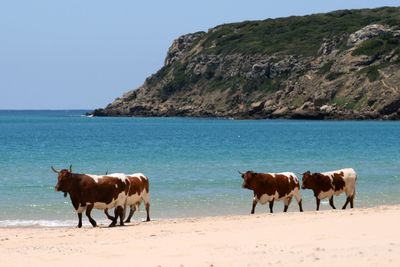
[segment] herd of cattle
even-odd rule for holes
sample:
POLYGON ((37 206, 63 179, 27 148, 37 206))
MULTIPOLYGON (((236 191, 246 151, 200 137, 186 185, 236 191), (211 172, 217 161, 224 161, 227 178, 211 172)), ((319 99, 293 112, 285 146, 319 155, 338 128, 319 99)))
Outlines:
MULTIPOLYGON (((78 227, 82 227, 82 214, 84 210, 93 228, 98 225, 91 215, 92 208, 103 210, 108 219, 112 221, 109 227, 116 226, 118 219, 120 220, 120 225, 123 226, 127 208, 131 208, 126 222, 130 222, 131 218, 138 207, 143 201, 147 215, 147 221, 150 221, 149 211, 150 207, 149 186, 149 180, 144 174, 140 173, 131 174, 115 173, 103 175, 80 174, 72 172, 72 166, 68 169, 57 170, 51 166, 52 170, 58 174, 58 181, 54 190, 63 192, 65 197, 69 194, 73 205, 78 215, 78 227), (107 211, 114 207, 114 216, 111 216, 107 211)), ((254 195, 251 214, 254 214, 257 203, 265 204, 269 203, 270 212, 273 213, 273 205, 275 200, 284 202, 284 212, 286 212, 293 197, 295 198, 299 206, 299 210, 303 212, 300 190, 300 183, 298 178, 293 172, 275 173, 258 173, 251 171, 243 173, 239 172, 243 180, 242 187, 253 191, 254 195)), ((348 168, 334 171, 319 173, 312 173, 308 171, 302 174, 302 189, 312 189, 316 200, 316 209, 319 210, 321 199, 329 198, 329 204, 335 210, 333 197, 345 192, 347 198, 343 208, 344 210, 350 202, 351 209, 354 205, 355 189, 357 175, 353 168, 348 168)))

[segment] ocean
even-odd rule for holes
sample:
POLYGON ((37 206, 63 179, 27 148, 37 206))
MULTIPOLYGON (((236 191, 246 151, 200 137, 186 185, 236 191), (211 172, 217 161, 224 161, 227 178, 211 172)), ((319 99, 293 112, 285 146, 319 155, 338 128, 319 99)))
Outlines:
MULTIPOLYGON (((253 192, 241 188, 242 179, 237 171, 277 172, 288 171, 299 173, 307 171, 325 171, 351 167, 358 173, 355 207, 400 204, 400 122, 390 121, 329 121, 285 120, 243 120, 176 118, 109 118, 85 117, 83 110, 66 111, 0 111, 0 227, 26 226, 31 227, 77 225, 77 218, 69 198, 64 198, 62 192, 55 192, 56 174, 51 171, 50 166, 60 169, 72 164, 73 172, 97 174, 116 172, 142 172, 150 178, 151 208, 151 218, 158 220, 169 218, 250 214, 253 192)), ((302 190, 304 210, 315 210, 315 200, 311 191, 302 190)), ((94 218, 101 223, 108 223, 101 211, 93 210, 94 218)), ((256 213, 268 213, 268 205, 257 205, 256 213)), ((282 212, 284 203, 275 201, 274 212, 282 212)), ((144 207, 133 218, 138 221, 145 218, 144 207)), ((336 206, 341 207, 345 200, 344 196, 334 198, 336 206)), ((292 201, 289 212, 299 212, 296 202, 292 201)), ((321 209, 330 209, 327 201, 323 201, 321 209)), ((84 225, 90 225, 84 215, 84 225)))

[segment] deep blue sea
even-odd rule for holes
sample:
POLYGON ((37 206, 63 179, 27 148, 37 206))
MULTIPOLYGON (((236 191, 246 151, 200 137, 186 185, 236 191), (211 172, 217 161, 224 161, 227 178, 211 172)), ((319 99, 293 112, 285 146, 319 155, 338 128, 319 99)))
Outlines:
MULTIPOLYGON (((366 121, 301 121, 279 120, 232 120, 177 118, 90 118, 81 115, 86 111, 0 111, 0 226, 52 226, 75 225, 78 220, 69 199, 54 191, 57 176, 50 169, 51 164, 58 168, 66 168, 72 163, 74 172, 82 173, 103 174, 107 172, 142 172, 150 178, 151 206, 151 217, 155 219, 236 214, 249 214, 252 201, 252 192, 241 188, 241 178, 237 171, 254 170, 260 172, 272 172, 291 171, 299 173, 306 171, 325 171, 348 167, 354 168, 358 173, 356 207, 362 207, 400 203, 400 122, 366 121)), ((302 191, 305 210, 315 210, 315 201, 311 191, 302 191)), ((101 211, 95 210, 94 217, 102 223, 106 221, 101 211)), ((137 221, 145 218, 144 207, 134 217, 137 221)), ((284 203, 276 202, 274 212, 282 212, 284 203)), ((335 199, 336 206, 342 206, 346 199, 342 196, 335 199)), ((256 207, 256 213, 268 212, 267 205, 256 207)), ((293 201, 288 211, 298 212, 297 203, 293 201)), ((321 209, 330 209, 325 200, 321 209)), ((84 224, 88 224, 84 215, 84 224)))

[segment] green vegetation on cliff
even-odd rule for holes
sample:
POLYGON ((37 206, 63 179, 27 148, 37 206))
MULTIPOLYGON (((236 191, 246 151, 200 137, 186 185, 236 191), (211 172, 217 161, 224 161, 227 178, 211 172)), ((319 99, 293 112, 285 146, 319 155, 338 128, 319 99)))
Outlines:
POLYGON ((239 23, 221 25, 217 27, 205 36, 203 45, 207 53, 222 54, 226 55, 234 53, 249 54, 261 53, 266 54, 280 53, 285 54, 300 54, 306 56, 312 56, 316 55, 322 43, 324 38, 330 39, 347 33, 351 33, 369 24, 380 24, 392 26, 400 26, 400 9, 388 7, 370 10, 345 10, 337 11, 325 14, 317 14, 305 16, 295 16, 286 18, 270 19, 259 21, 251 21, 239 23))
POLYGON ((397 85, 400 80, 400 7, 384 7, 375 9, 343 10, 322 14, 224 24, 203 32, 184 35, 175 40, 168 52, 164 67, 148 78, 141 87, 117 99, 104 109, 96 110, 95 115, 118 116, 213 116, 247 118, 274 118, 279 117, 302 118, 400 118, 400 89, 397 85))

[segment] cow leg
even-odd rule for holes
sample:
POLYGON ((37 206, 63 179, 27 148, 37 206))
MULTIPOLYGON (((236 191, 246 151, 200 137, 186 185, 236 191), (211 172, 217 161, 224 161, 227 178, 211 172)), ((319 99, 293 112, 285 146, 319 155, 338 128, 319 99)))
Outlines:
POLYGON ((114 208, 114 216, 112 221, 110 225, 108 226, 111 227, 115 227, 118 219, 119 213, 118 214, 119 210, 117 210, 117 208, 118 207, 114 208))
POLYGON ((133 215, 136 210, 136 205, 132 205, 130 208, 130 211, 128 217, 125 222, 126 223, 130 223, 131 219, 133 215))
POLYGON ((86 209, 86 215, 88 218, 93 227, 97 227, 97 223, 96 222, 91 216, 91 214, 90 214, 94 206, 93 204, 89 205, 88 205, 86 209))
POLYGON ((123 221, 124 217, 123 214, 124 216, 124 211, 123 207, 119 206, 115 208, 117 209, 116 210, 118 215, 116 215, 116 219, 118 219, 119 216, 120 220, 120 226, 124 226, 124 222, 123 221))
POLYGON ((255 212, 255 208, 258 202, 256 201, 258 200, 253 199, 252 207, 251 212, 251 214, 254 214, 255 212))
POLYGON ((146 221, 150 221, 150 204, 148 201, 145 205, 146 211, 147 216, 146 221))
POLYGON ((285 199, 284 202, 284 212, 287 212, 288 208, 289 204, 290 205, 292 198, 293 197, 289 197, 285 199))
POLYGON ((352 198, 348 196, 344 205, 342 208, 342 209, 346 209, 347 206, 350 201, 350 198, 352 198))
POLYGON ((78 223, 77 227, 80 228, 82 227, 82 213, 78 213, 78 223))
POLYGON ((295 191, 295 192, 294 196, 299 206, 300 212, 303 212, 302 203, 302 199, 300 194, 299 191, 295 191))
POLYGON ((333 194, 329 200, 329 202, 330 206, 334 209, 336 209, 334 205, 333 198, 333 194))
POLYGON ((109 209, 105 209, 104 212, 108 219, 112 221, 114 220, 114 217, 109 215, 108 210, 109 209))
POLYGON ((273 200, 269 202, 270 213, 273 213, 273 208, 274 200, 273 200))
POLYGON ((354 202, 355 194, 353 194, 350 198, 350 207, 353 208, 354 208, 354 202))
POLYGON ((320 200, 317 196, 316 198, 316 206, 317 206, 316 210, 318 211, 320 206, 320 200))
POLYGON ((300 201, 298 203, 300 212, 303 212, 302 203, 302 199, 300 199, 300 201))

